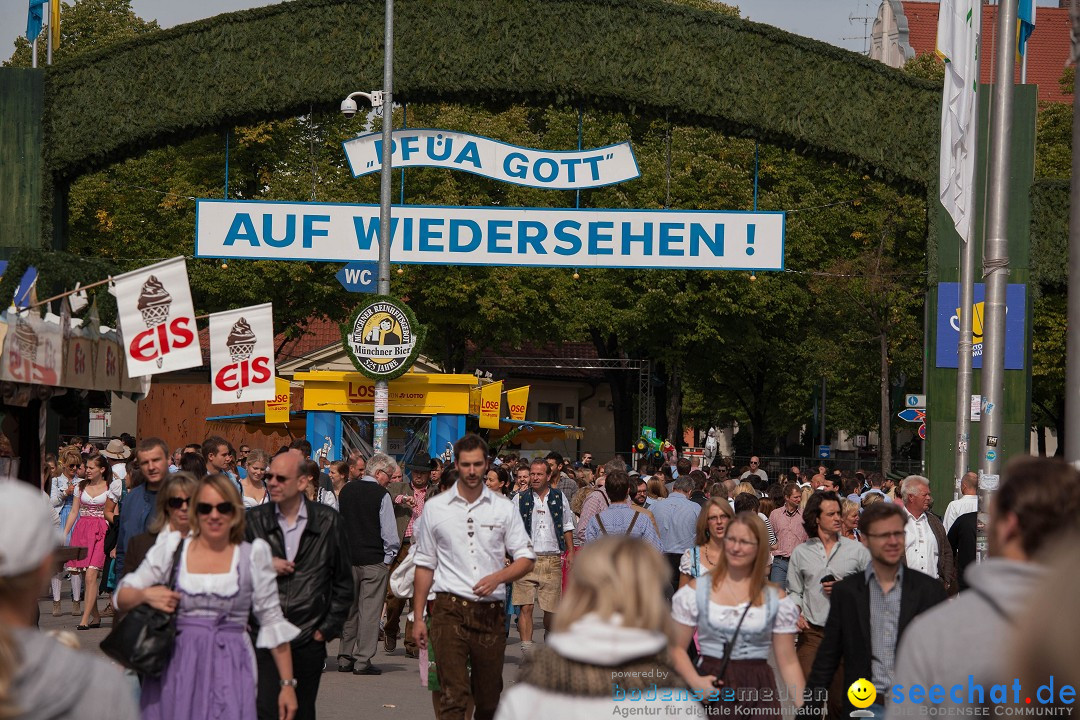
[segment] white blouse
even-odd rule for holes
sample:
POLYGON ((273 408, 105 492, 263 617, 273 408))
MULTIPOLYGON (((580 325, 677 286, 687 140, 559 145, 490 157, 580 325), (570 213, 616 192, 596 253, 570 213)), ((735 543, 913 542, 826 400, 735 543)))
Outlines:
MULTIPOLYGON (((695 588, 687 584, 675 593, 672 600, 672 616, 675 621, 686 626, 697 627, 699 615, 695 588)), ((798 634, 797 622, 800 610, 791 596, 786 596, 779 601, 773 629, 774 634, 798 634)), ((712 625, 719 627, 729 626, 734 628, 745 609, 746 602, 736 606, 724 605, 710 601, 709 606, 709 618, 712 625)), ((766 619, 766 605, 752 606, 746 615, 744 627, 762 627, 766 619)))
MULTIPOLYGON (((252 611, 260 625, 256 646, 260 648, 273 648, 290 641, 300 634, 300 629, 286 620, 280 607, 276 575, 273 567, 270 547, 263 539, 256 539, 251 543, 250 572, 253 584, 252 597, 252 611)), ((114 607, 120 589, 127 587, 138 589, 167 584, 171 575, 172 558, 181 539, 180 532, 170 531, 159 534, 155 543, 137 569, 125 575, 121 581, 114 596, 114 607)), ((230 569, 227 573, 209 574, 190 573, 187 568, 187 559, 190 543, 182 551, 180 568, 177 579, 177 588, 191 595, 206 594, 228 597, 239 591, 239 547, 234 547, 230 569)))

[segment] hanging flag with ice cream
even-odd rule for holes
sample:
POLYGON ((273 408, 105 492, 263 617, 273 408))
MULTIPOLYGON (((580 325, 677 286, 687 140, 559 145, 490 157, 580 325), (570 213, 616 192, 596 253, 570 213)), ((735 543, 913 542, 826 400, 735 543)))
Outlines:
POLYGON ((114 288, 127 363, 127 372, 134 377, 174 371, 202 365, 202 353, 198 342, 195 317, 184 257, 177 257, 114 278, 114 288))
POLYGON ((272 304, 266 304, 212 314, 209 319, 210 331, 212 404, 236 402, 275 400, 274 332, 272 304))

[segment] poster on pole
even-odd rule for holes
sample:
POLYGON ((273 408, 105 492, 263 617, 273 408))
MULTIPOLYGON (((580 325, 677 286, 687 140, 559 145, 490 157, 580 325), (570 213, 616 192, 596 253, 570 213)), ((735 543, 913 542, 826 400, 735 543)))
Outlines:
MULTIPOLYGON (((936 368, 958 368, 958 345, 960 333, 960 290, 959 283, 939 283, 937 315, 936 368)), ((1008 284, 1006 290, 1006 305, 1004 367, 1008 370, 1023 370, 1025 362, 1025 327, 1027 311, 1026 284, 1008 284)), ((974 286, 974 300, 972 309, 972 367, 979 370, 982 366, 984 336, 985 284, 977 282, 974 286)))
POLYGON ((499 429, 501 414, 501 398, 503 386, 503 380, 483 385, 480 390, 481 400, 479 419, 479 428, 484 429, 499 429))
POLYGON ((134 376, 158 374, 203 365, 202 353, 198 340, 195 317, 184 257, 177 257, 115 277, 113 291, 116 297, 120 325, 127 362, 127 371, 134 376))
POLYGON ((274 352, 274 332, 272 303, 258 305, 211 314, 209 321, 209 327, 212 391, 211 402, 217 404, 245 401, 273 401, 276 396, 274 352))

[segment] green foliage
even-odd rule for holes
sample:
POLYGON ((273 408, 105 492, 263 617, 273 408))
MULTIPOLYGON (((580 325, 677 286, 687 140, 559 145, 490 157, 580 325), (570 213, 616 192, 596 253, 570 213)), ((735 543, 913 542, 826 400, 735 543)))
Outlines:
POLYGON ((945 65, 935 53, 924 53, 906 61, 902 69, 907 74, 934 82, 938 88, 943 86, 945 65))
MULTIPOLYGON (((453 100, 476 103, 583 106, 591 112, 610 110, 644 118, 666 117, 802 150, 913 183, 927 183, 936 167, 938 89, 932 84, 841 49, 717 11, 651 0, 400 0, 396 5, 395 99, 412 103, 453 100)), ((356 29, 382 27, 382 0, 297 0, 213 18, 139 37, 59 63, 47 72, 46 159, 53 172, 71 177, 142 149, 261 118, 292 116, 316 108, 330 111, 351 89, 378 87, 382 64, 380 43, 363 39, 356 29)))

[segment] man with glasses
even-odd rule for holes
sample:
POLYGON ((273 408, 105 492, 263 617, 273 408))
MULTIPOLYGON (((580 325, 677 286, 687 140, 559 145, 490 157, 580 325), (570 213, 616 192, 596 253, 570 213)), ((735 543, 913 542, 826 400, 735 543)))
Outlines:
POLYGON ((907 519, 906 555, 907 565, 941 581, 949 594, 956 594, 956 578, 953 551, 947 538, 947 533, 941 520, 930 512, 932 501, 928 480, 923 476, 911 475, 902 480, 901 494, 907 519))
POLYGON ((760 458, 756 456, 751 456, 749 463, 750 469, 740 476, 740 480, 744 480, 751 475, 756 475, 764 483, 768 483, 768 475, 760 466, 760 458))
MULTIPOLYGON (((281 606, 287 620, 301 629, 300 635, 290 642, 298 705, 296 719, 315 718, 315 705, 326 655, 326 643, 340 634, 353 600, 353 585, 344 524, 337 512, 325 505, 307 500, 303 492, 318 475, 318 465, 290 451, 275 456, 264 478, 270 502, 248 509, 246 516, 246 536, 249 541, 259 537, 269 544, 272 552, 281 606)), ((276 720, 278 716, 279 675, 270 651, 257 650, 258 680, 257 710, 260 720, 276 720)))
POLYGON ((359 481, 346 483, 340 492, 339 505, 347 536, 355 598, 346 621, 338 656, 338 672, 352 672, 357 675, 380 675, 382 670, 370 663, 377 647, 379 623, 389 578, 389 569, 400 547, 392 500, 386 488, 397 467, 393 458, 377 452, 367 465, 368 474, 359 481))
MULTIPOLYGON (((851 575, 833 585, 830 608, 823 638, 807 681, 806 690, 813 691, 828 688, 842 662, 844 687, 849 687, 861 678, 869 680, 877 690, 877 700, 869 709, 877 719, 884 716, 886 691, 892 684, 897 645, 900 637, 914 617, 944 601, 947 596, 941 584, 925 574, 904 565, 906 513, 897 504, 881 502, 869 506, 860 517, 860 539, 872 558, 863 572, 851 575)), ((849 704, 844 710, 845 715, 855 708, 849 704)))

